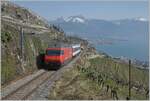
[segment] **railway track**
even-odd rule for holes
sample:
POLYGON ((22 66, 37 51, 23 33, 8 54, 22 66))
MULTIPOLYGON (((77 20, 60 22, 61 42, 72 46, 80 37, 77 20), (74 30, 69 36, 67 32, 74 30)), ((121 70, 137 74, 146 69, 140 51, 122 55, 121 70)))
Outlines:
POLYGON ((50 32, 50 29, 47 28, 43 26, 33 24, 25 22, 21 21, 23 20, 19 20, 12 18, 10 18, 6 16, 2 16, 2 19, 1 20, 9 24, 11 23, 11 25, 18 26, 19 28, 19 26, 23 27, 26 32, 31 33, 33 32, 37 34, 47 33, 50 32))
POLYGON ((56 71, 42 71, 44 70, 38 71, 41 73, 35 74, 36 75, 32 76, 32 79, 30 78, 31 76, 25 77, 28 78, 21 81, 20 82, 21 84, 17 86, 16 87, 17 83, 14 83, 11 85, 2 89, 2 100, 19 100, 32 99, 32 98, 31 94, 32 95, 36 94, 36 95, 41 96, 37 94, 35 93, 39 91, 37 90, 40 86, 41 85, 43 84, 44 86, 44 90, 46 90, 47 88, 47 90, 51 88, 53 84, 61 75, 65 70, 66 69, 71 67, 72 65, 80 56, 78 56, 75 58, 70 62, 62 68, 56 71), (25 81, 27 82, 24 82, 25 81))
POLYGON ((33 24, 29 23, 25 22, 27 23, 23 23, 22 20, 15 19, 7 16, 2 16, 2 20, 6 22, 10 22, 10 23, 14 24, 25 27, 30 28, 40 29, 44 30, 49 31, 49 29, 43 26, 33 24))
POLYGON ((29 93, 36 89, 39 85, 46 81, 55 71, 47 72, 49 71, 45 71, 43 72, 39 75, 38 75, 29 81, 22 85, 16 89, 12 91, 8 94, 7 95, 2 97, 3 100, 19 100, 24 99, 27 95, 29 93))

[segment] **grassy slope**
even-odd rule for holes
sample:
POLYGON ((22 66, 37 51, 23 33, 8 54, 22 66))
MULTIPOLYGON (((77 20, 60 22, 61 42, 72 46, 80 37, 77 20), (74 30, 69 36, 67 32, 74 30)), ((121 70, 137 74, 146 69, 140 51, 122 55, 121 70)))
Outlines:
POLYGON ((25 60, 25 66, 24 64, 25 71, 23 71, 20 63, 21 63, 20 59, 17 57, 20 57, 19 37, 18 34, 19 34, 17 30, 14 30, 14 28, 5 30, 5 29, 6 28, 2 29, 2 41, 1 39, 2 45, 2 63, 2 80, 2 84, 6 83, 6 82, 10 81, 15 78, 19 75, 23 75, 30 71, 31 71, 35 70, 36 66, 36 57, 41 50, 45 48, 42 43, 40 39, 35 36, 27 35, 25 35, 24 44, 25 57, 24 62, 25 60), (8 37, 10 38, 8 41, 8 37))
MULTIPOLYGON (((78 63, 79 64, 75 65, 73 70, 68 70, 59 81, 56 82, 56 85, 51 92, 49 99, 116 99, 112 97, 111 96, 111 90, 115 90, 119 99, 126 99, 126 98, 128 95, 128 66, 127 64, 119 63, 116 62, 110 58, 98 58, 92 59, 88 61, 84 58, 81 58, 78 63), (109 87, 108 93, 106 90, 107 84, 109 87), (101 79, 103 83, 100 82, 101 79)), ((141 84, 142 86, 139 91, 136 91, 136 90, 132 88, 132 92, 131 93, 132 97, 130 98, 135 99, 147 99, 145 95, 145 90, 143 90, 143 87, 148 87, 148 71, 146 71, 140 70, 134 67, 132 67, 132 84, 137 86, 141 84)))

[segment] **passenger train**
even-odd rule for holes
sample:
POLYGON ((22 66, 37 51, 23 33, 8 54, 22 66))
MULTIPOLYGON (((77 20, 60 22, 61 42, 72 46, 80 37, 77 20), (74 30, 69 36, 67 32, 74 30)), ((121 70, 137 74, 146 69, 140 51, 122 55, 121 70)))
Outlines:
POLYGON ((56 46, 56 45, 53 47, 50 46, 50 47, 46 49, 46 52, 44 57, 44 61, 46 65, 50 65, 61 66, 65 64, 69 61, 74 57, 78 55, 79 53, 80 55, 81 49, 81 45, 79 44, 73 44, 71 45, 60 45, 56 46))

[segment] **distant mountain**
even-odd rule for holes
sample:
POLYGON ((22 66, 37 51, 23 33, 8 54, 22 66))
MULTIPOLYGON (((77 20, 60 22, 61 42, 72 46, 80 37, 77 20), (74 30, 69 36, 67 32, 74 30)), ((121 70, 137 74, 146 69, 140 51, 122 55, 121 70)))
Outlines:
POLYGON ((81 16, 71 16, 67 18, 60 17, 54 21, 50 21, 50 23, 57 25, 58 25, 64 29, 68 34, 81 36, 84 37, 92 37, 103 36, 105 37, 109 35, 110 36, 116 36, 127 37, 131 36, 131 37, 135 36, 139 37, 148 36, 148 20, 147 20, 144 18, 125 19, 117 20, 113 20, 107 21, 109 20, 95 19, 87 19, 84 17, 80 15, 81 16))

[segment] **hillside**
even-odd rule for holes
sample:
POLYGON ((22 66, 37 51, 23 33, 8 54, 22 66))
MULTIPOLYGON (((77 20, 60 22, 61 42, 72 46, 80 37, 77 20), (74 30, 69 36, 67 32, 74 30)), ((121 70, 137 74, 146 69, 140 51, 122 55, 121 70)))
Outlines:
POLYGON ((35 24, 48 27, 48 25, 44 19, 44 18, 41 17, 35 13, 26 8, 21 7, 13 3, 6 1, 4 2, 2 2, 1 10, 2 12, 2 16, 6 16, 10 18, 21 20, 25 22, 32 23, 30 24, 35 24))
POLYGON ((2 81, 2 85, 6 85, 12 81, 19 79, 24 76, 34 72, 34 71, 38 70, 38 63, 37 65, 39 55, 44 52, 45 48, 48 47, 48 44, 54 42, 65 42, 69 43, 78 41, 81 40, 76 38, 70 37, 66 37, 65 33, 61 29, 56 26, 53 25, 49 26, 49 25, 46 20, 45 20, 41 17, 33 12, 27 9, 7 1, 2 1, 2 8, 1 6, 2 13, 1 18, 2 16, 1 23, 1 44, 2 42, 1 49, 2 62, 1 60, 2 66, 1 70, 2 69, 1 73, 2 73, 1 77, 2 81), (23 30, 23 34, 21 34, 21 32, 20 28, 24 29, 23 30))
MULTIPOLYGON (((72 100, 114 100, 112 99, 126 100, 129 95, 128 86, 128 80, 129 76, 128 71, 129 71, 128 66, 128 64, 124 63, 120 63, 120 62, 113 59, 105 54, 98 54, 95 50, 94 48, 89 47, 89 49, 85 51, 85 54, 82 54, 77 64, 74 65, 74 68, 69 70, 65 72, 63 76, 56 82, 54 87, 50 91, 49 100, 54 99, 61 100, 59 99, 72 100)), ((149 72, 146 70, 139 69, 135 66, 131 65, 131 99, 134 100, 144 100, 148 99, 149 79, 149 72)))

